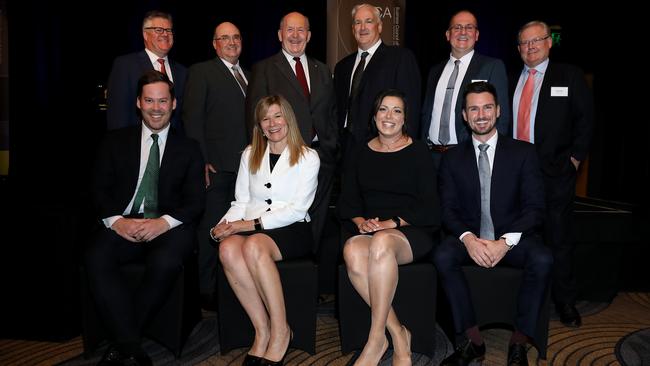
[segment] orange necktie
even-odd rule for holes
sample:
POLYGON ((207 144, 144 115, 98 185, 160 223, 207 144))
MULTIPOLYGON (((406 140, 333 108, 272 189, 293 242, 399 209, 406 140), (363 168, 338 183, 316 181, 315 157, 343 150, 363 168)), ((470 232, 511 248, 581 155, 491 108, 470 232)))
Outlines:
POLYGON ((517 139, 520 140, 530 142, 530 115, 533 95, 534 93, 534 77, 537 71, 534 69, 529 69, 529 74, 524 86, 519 104, 517 124, 517 139))

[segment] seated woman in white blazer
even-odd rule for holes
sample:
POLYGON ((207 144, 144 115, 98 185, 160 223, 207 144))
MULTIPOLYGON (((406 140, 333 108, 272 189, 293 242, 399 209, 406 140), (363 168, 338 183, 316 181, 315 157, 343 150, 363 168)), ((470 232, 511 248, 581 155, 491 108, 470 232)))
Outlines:
POLYGON ((235 198, 230 209, 220 221, 210 232, 211 237, 219 243, 219 257, 230 285, 252 322, 256 333, 254 342, 244 361, 243 365, 282 365, 291 337, 291 331, 287 322, 281 282, 275 262, 308 255, 312 247, 312 235, 308 210, 314 198, 320 162, 317 152, 306 146, 301 136, 294 113, 289 103, 281 96, 268 96, 261 99, 256 105, 252 144, 245 149, 242 155, 236 183, 235 198))

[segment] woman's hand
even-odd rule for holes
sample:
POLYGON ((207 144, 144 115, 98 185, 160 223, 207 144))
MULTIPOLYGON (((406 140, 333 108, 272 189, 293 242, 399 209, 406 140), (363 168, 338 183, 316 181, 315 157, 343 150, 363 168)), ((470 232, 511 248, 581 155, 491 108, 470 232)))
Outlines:
POLYGON ((390 228, 393 228, 390 224, 393 220, 388 220, 380 221, 378 217, 374 218, 371 218, 363 221, 358 224, 358 229, 361 234, 370 233, 390 228))

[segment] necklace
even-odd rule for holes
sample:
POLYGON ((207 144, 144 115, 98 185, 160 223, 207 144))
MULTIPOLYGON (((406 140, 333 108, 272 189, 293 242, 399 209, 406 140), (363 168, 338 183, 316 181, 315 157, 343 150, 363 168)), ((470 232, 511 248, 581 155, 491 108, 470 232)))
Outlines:
POLYGON ((378 138, 377 138, 380 145, 387 151, 393 151, 393 150, 398 143, 399 142, 404 138, 404 135, 400 135, 395 141, 388 143, 384 143, 379 136, 378 138))

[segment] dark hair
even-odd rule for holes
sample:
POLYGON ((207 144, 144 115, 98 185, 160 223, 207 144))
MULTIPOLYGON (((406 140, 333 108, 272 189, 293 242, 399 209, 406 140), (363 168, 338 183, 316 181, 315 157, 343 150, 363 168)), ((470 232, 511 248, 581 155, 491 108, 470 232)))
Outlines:
POLYGON ((137 92, 138 99, 142 94, 143 88, 145 85, 152 84, 158 82, 163 82, 168 84, 170 94, 173 100, 175 98, 174 85, 169 79, 166 74, 160 72, 152 69, 153 70, 149 70, 142 74, 138 81, 137 92))
POLYGON ((496 106, 500 105, 499 104, 495 87, 491 84, 487 82, 483 81, 477 81, 479 82, 474 82, 467 85, 464 91, 463 96, 463 108, 466 108, 467 95, 472 94, 477 94, 486 92, 491 94, 493 96, 496 106))
POLYGON ((371 122, 371 128, 374 133, 378 133, 374 117, 377 113, 381 105, 381 103, 385 97, 395 97, 401 99, 403 104, 403 109, 404 123, 402 127, 402 134, 407 136, 407 127, 408 107, 407 100, 405 95, 402 91, 395 89, 387 89, 380 92, 377 96, 374 102, 372 111, 371 122))

